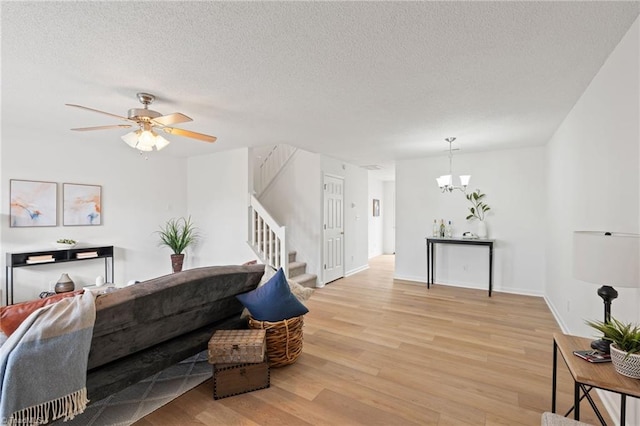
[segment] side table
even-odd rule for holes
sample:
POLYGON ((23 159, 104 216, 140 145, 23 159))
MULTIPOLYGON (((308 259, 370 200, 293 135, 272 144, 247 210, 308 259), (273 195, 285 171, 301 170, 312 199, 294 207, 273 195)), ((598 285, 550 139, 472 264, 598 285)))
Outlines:
POLYGON ((488 283, 488 296, 491 297, 493 284, 493 253, 494 239, 479 239, 457 238, 448 238, 426 237, 427 253, 427 289, 429 289, 431 284, 434 284, 435 274, 435 245, 440 244, 471 245, 476 246, 484 246, 488 247, 489 272, 488 283))
POLYGON ((574 355, 572 351, 589 348, 591 339, 558 333, 554 333, 553 350, 552 402, 552 412, 556 413, 557 363, 559 351, 574 381, 574 405, 565 416, 573 410, 575 419, 580 420, 580 403, 582 399, 586 398, 596 414, 602 425, 606 425, 603 417, 589 393, 594 387, 620 394, 621 402, 620 425, 624 426, 626 421, 626 396, 640 398, 640 380, 632 379, 617 373, 611 363, 590 363, 574 355))

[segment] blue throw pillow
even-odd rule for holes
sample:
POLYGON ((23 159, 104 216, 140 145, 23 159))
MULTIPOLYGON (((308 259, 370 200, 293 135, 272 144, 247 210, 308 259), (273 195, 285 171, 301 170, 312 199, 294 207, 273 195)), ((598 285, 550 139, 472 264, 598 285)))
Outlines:
POLYGON ((248 309, 254 319, 261 321, 275 322, 299 316, 308 313, 308 309, 292 294, 286 278, 281 267, 272 278, 263 285, 250 292, 237 295, 238 300, 248 309))

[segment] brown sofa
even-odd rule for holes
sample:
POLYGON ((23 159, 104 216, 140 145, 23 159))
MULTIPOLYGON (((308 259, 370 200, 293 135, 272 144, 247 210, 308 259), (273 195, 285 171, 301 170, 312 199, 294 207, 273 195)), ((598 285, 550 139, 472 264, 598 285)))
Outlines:
POLYGON ((239 318, 243 307, 234 296, 257 288, 264 271, 264 265, 248 265, 244 266, 216 266, 193 269, 149 280, 96 297, 96 318, 90 352, 87 380, 88 396, 93 403, 175 363, 206 349, 209 338, 216 329, 246 328, 246 320, 239 318))

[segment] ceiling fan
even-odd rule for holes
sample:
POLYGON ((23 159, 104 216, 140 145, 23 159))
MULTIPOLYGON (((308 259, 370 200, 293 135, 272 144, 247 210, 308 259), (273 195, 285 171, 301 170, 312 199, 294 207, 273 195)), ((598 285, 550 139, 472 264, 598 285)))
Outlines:
POLYGON ((144 107, 129 109, 127 117, 122 116, 75 104, 65 104, 69 106, 95 112, 135 124, 119 124, 78 128, 73 128, 72 131, 86 131, 137 127, 139 128, 121 137, 128 145, 141 151, 160 150, 168 145, 169 141, 156 133, 155 129, 168 133, 191 138, 206 142, 212 143, 216 141, 216 137, 170 126, 175 124, 193 121, 190 117, 178 112, 166 115, 149 109, 149 105, 155 100, 155 96, 150 93, 137 93, 137 97, 144 107))

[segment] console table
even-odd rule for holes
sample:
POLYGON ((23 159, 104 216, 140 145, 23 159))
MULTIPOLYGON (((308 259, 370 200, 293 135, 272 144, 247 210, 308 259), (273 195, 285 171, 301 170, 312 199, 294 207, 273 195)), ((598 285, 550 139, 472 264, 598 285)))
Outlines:
POLYGON ((490 298, 492 294, 493 266, 493 248, 494 240, 490 239, 476 239, 454 238, 448 238, 426 237, 427 253, 427 284, 429 289, 430 285, 434 283, 435 271, 435 244, 449 244, 466 245, 485 246, 489 248, 489 275, 488 294, 490 298))
POLYGON ((14 304, 14 285, 13 280, 14 272, 14 268, 41 266, 51 264, 56 264, 66 262, 93 260, 97 258, 104 258, 105 278, 106 282, 113 282, 114 272, 113 251, 113 246, 105 246, 101 247, 75 247, 71 249, 65 249, 15 253, 6 253, 6 268, 5 283, 6 305, 14 304), (30 257, 49 255, 52 260, 32 263, 28 261, 30 257), (90 252, 96 252, 97 256, 85 258, 78 258, 78 253, 87 253, 90 252))
POLYGON ((557 362, 559 351, 574 381, 574 406, 564 416, 568 416, 573 410, 576 421, 580 419, 580 401, 586 397, 602 425, 607 425, 589 393, 594 387, 620 394, 621 400, 620 425, 624 426, 626 421, 626 396, 640 398, 640 380, 629 378, 616 372, 612 363, 590 363, 572 354, 574 350, 582 350, 590 348, 591 339, 575 336, 555 333, 553 337, 553 365, 552 388, 552 412, 556 412, 557 362))

